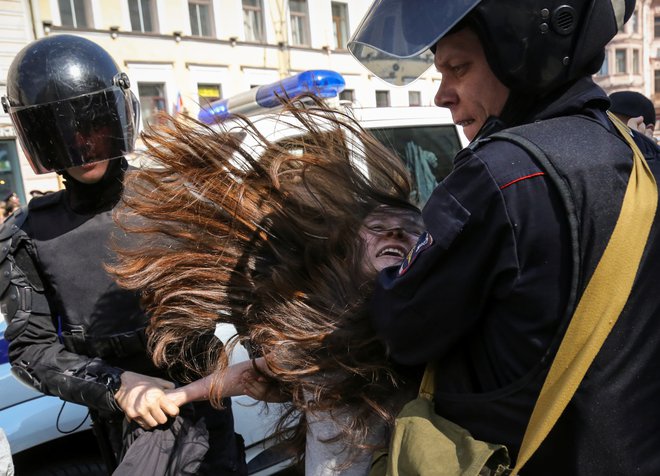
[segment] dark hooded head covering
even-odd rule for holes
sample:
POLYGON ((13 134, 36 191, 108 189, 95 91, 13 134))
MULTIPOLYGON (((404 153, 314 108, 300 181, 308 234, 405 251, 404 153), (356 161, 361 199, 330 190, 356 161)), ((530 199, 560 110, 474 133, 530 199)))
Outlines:
POLYGON ((611 102, 610 111, 614 113, 630 117, 634 117, 643 116, 645 125, 654 125, 656 121, 656 115, 655 108, 651 100, 639 93, 634 91, 622 91, 613 93, 609 97, 611 102))

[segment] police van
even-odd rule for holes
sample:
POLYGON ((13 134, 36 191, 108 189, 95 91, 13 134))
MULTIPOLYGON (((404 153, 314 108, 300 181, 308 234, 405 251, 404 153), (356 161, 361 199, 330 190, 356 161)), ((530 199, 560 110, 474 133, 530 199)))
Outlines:
MULTIPOLYGON (((272 141, 284 140, 297 130, 290 127, 285 117, 277 114, 281 97, 295 97, 300 93, 311 92, 323 98, 342 112, 351 115, 367 130, 399 156, 412 174, 417 203, 422 206, 437 183, 451 171, 453 156, 468 143, 460 127, 454 126, 448 109, 433 107, 409 107, 363 108, 337 100, 345 85, 343 77, 334 71, 315 70, 302 73, 272 84, 258 87, 240 95, 214 102, 200 111, 199 120, 211 125, 236 113, 249 116, 262 134, 272 141)), ((18 382, 11 374, 7 356, 7 342, 3 338, 5 323, 0 319, 0 426, 4 429, 17 462, 27 462, 38 472, 25 474, 40 474, 38 469, 47 469, 49 474, 105 474, 99 454, 95 449, 95 439, 91 432, 87 409, 82 406, 64 402, 58 398, 43 395, 18 382)), ((245 438, 249 474, 256 476, 274 474, 291 464, 291 458, 269 439, 273 425, 278 417, 277 409, 264 410, 264 406, 246 396, 232 398, 236 431, 245 438)), ((216 334, 224 342, 236 332, 232 326, 219 325, 216 334)), ((246 350, 238 345, 232 356, 232 362, 248 359, 246 350)), ((144 162, 138 153, 130 162, 139 166, 144 162)))

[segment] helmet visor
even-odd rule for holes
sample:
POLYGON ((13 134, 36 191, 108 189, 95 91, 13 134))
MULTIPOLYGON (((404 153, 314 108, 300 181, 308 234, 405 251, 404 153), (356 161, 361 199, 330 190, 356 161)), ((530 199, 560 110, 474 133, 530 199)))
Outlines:
POLYGON ((382 79, 396 85, 405 85, 415 80, 429 68, 433 62, 433 54, 428 50, 469 13, 482 0, 446 0, 439 2, 416 0, 376 0, 349 41, 348 48, 354 57, 373 73, 382 79))
POLYGON ((95 162, 118 158, 133 150, 135 136, 134 107, 130 91, 114 86, 97 92, 60 101, 31 106, 9 107, 9 113, 29 162, 36 174, 65 170, 69 168, 95 162))

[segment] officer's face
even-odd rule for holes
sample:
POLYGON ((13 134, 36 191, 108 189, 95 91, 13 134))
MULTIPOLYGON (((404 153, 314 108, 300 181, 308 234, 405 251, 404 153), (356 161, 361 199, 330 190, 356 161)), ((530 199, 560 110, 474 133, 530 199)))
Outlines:
POLYGON ((436 46, 435 63, 437 69, 442 75, 442 81, 435 98, 436 105, 450 109, 454 123, 463 127, 464 133, 469 140, 473 139, 489 116, 499 116, 507 100, 509 92, 508 88, 499 81, 489 67, 480 42, 476 34, 470 28, 465 28, 440 40, 436 46))
POLYGON ((99 162, 95 162, 67 169, 67 173, 74 179, 79 182, 86 184, 91 184, 99 182, 104 175, 108 167, 108 161, 103 161, 99 162))
POLYGON ((419 213, 385 206, 381 206, 365 218, 364 222, 359 234, 364 244, 365 254, 363 262, 366 271, 373 270, 379 271, 388 266, 399 265, 409 251, 416 243, 418 238, 423 231, 423 227, 419 213))

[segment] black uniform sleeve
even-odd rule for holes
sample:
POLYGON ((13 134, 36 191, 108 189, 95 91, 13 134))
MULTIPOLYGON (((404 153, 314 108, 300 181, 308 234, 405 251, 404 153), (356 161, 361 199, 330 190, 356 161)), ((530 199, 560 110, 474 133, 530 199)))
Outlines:
POLYGON ((510 229, 500 191, 494 181, 480 164, 468 163, 435 188, 423 212, 427 232, 400 268, 389 268, 381 272, 372 300, 373 321, 377 331, 386 344, 394 360, 407 365, 416 365, 439 359, 461 338, 474 328, 490 295, 496 287, 507 286, 516 275, 517 263, 510 229), (475 191, 467 197, 465 186, 475 191))
POLYGON ((108 365, 100 359, 92 358, 67 351, 60 341, 55 323, 48 304, 32 253, 30 239, 19 232, 11 237, 3 267, 6 271, 1 278, 4 282, 1 287, 0 303, 8 323, 5 336, 9 343, 9 356, 13 373, 21 380, 43 393, 58 396, 64 400, 82 404, 103 413, 113 413, 120 410, 114 398, 122 370, 108 365))
POLYGON ((469 352, 477 369, 492 366, 496 375, 494 380, 480 381, 480 386, 494 388, 523 374, 534 365, 546 350, 545 344, 554 334, 557 320, 563 315, 564 286, 549 289, 541 283, 568 280, 564 275, 568 259, 560 254, 563 248, 556 243, 566 235, 560 217, 562 208, 549 181, 525 152, 508 144, 497 143, 498 151, 485 159, 469 151, 449 177, 436 188, 424 209, 423 216, 428 232, 399 268, 388 268, 380 274, 371 304, 372 322, 394 360, 408 366, 443 360, 462 351, 469 352), (531 303, 545 310, 542 315, 530 315, 531 303), (509 350, 514 343, 518 351, 513 355, 509 350))

